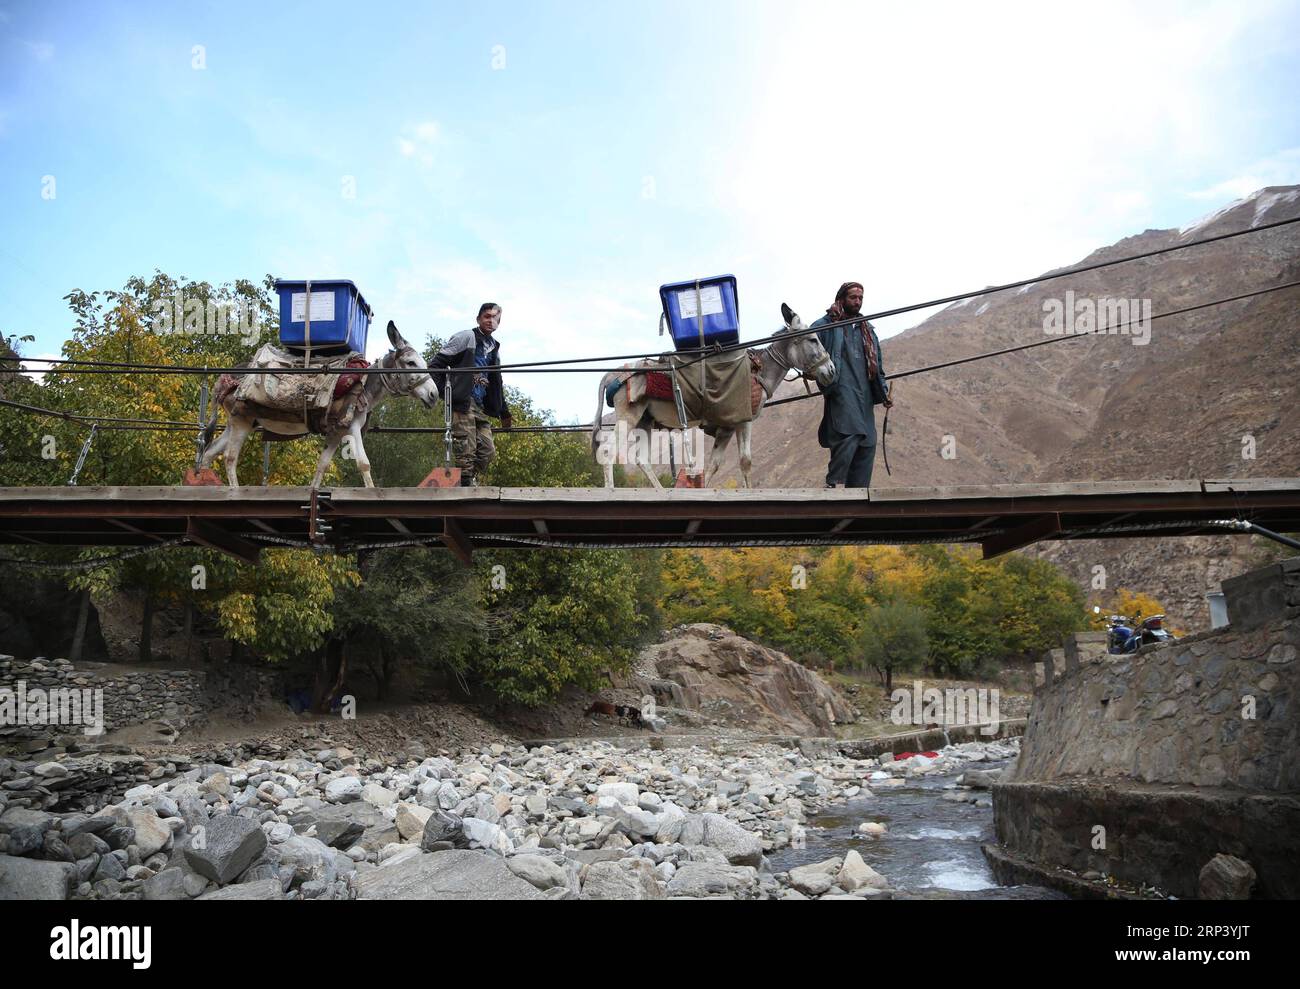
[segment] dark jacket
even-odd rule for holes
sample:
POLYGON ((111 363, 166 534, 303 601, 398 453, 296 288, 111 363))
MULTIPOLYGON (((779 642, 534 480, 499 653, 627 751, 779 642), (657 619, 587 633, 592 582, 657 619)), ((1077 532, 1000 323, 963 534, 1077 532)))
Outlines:
POLYGON ((499 344, 494 337, 486 336, 477 327, 456 333, 433 358, 428 367, 441 395, 445 396, 446 380, 451 379, 453 409, 464 414, 470 411, 475 373, 437 374, 437 369, 454 368, 476 368, 475 351, 479 344, 486 346, 487 372, 488 381, 483 408, 490 417, 503 418, 510 414, 505 401, 501 372, 493 369, 500 367, 499 344))
MULTIPOLYGON (((836 380, 828 387, 820 388, 824 396, 824 411, 818 434, 820 446, 829 448, 846 436, 864 436, 869 443, 876 443, 874 406, 885 401, 889 393, 879 340, 869 322, 862 321, 849 325, 819 330, 818 336, 836 368, 836 380), (869 333, 877 355, 877 376, 869 381, 863 334, 869 333)), ((811 324, 815 328, 831 321, 827 316, 811 324)))

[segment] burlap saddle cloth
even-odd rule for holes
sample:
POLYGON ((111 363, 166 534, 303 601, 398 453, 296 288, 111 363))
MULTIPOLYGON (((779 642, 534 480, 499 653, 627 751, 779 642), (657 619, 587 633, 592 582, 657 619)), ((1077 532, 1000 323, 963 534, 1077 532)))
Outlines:
POLYGON ((226 374, 219 379, 215 397, 219 403, 231 397, 233 412, 244 417, 283 422, 303 422, 312 432, 321 433, 348 426, 358 411, 364 408, 364 375, 338 373, 349 368, 369 366, 359 354, 354 353, 313 361, 310 367, 321 369, 317 374, 276 374, 277 369, 305 368, 302 358, 266 343, 256 352, 246 373, 236 375, 226 374))

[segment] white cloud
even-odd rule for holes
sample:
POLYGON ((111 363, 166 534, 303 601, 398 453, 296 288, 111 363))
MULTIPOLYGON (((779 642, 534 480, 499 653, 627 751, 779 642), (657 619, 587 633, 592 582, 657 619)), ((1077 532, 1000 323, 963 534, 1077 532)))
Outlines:
MULTIPOLYGON (((445 339, 456 331, 470 327, 481 303, 492 300, 503 307, 503 319, 498 333, 506 363, 648 351, 662 344, 654 335, 658 311, 629 304, 627 300, 645 296, 635 288, 577 276, 555 281, 539 275, 534 265, 496 260, 486 263, 469 262, 431 250, 425 242, 406 245, 410 263, 396 272, 389 300, 392 317, 408 339, 422 341, 428 332, 445 339)), ((590 422, 600 373, 506 373, 506 382, 527 391, 539 409, 552 409, 562 421, 590 422)), ((386 346, 380 338, 371 349, 381 351, 386 346)))
MULTIPOLYGON (((842 280, 854 278, 868 285, 868 308, 883 308, 1033 274, 1081 258, 1095 248, 1153 223, 1153 201, 1164 192, 1176 165, 1202 164, 1234 135, 1207 122, 1239 119, 1233 91, 1221 84, 1264 13, 1218 2, 1187 11, 1162 5, 1099 5, 1086 10, 1029 4, 992 8, 976 5, 824 7, 801 5, 772 30, 756 58, 765 73, 748 116, 748 139, 714 166, 713 191, 722 209, 738 218, 745 251, 760 259, 747 279, 760 293, 776 285, 796 309, 815 314, 842 280)), ((916 322, 903 315, 881 325, 887 335, 916 322)), ((763 313, 774 310, 778 296, 757 299, 763 313)))
POLYGON ((1241 173, 1206 188, 1188 193, 1189 199, 1217 201, 1234 198, 1243 198, 1267 186, 1286 185, 1300 183, 1300 148, 1289 148, 1245 167, 1241 173))

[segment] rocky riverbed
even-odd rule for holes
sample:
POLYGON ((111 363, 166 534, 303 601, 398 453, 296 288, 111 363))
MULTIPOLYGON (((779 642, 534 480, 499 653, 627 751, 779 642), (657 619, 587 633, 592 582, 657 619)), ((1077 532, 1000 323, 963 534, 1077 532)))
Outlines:
POLYGON ((1017 740, 949 745, 934 757, 853 759, 810 746, 792 750, 769 744, 715 744, 673 748, 648 742, 629 748, 595 740, 529 747, 494 744, 394 764, 340 747, 316 751, 288 750, 273 758, 157 765, 118 798, 111 787, 86 787, 82 811, 58 813, 43 796, 80 773, 94 774, 93 759, 66 756, 40 764, 0 760, 0 898, 181 899, 343 899, 446 898, 601 899, 722 898, 739 899, 892 898, 897 890, 852 847, 809 862, 799 856, 810 844, 809 821, 834 809, 863 809, 863 839, 879 836, 892 796, 929 779, 952 783, 941 799, 978 802, 995 772, 982 771, 985 762, 1015 756, 1017 740))

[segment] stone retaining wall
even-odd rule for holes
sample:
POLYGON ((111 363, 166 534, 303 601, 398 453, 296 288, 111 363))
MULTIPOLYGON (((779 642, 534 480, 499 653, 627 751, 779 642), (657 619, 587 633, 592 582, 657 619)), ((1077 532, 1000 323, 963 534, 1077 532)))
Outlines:
POLYGON ((1199 871, 1219 852, 1251 862, 1257 873, 1255 896, 1300 897, 1300 862, 1295 835, 1300 824, 1300 562, 1299 557, 1223 583, 1231 622, 1224 628, 1143 649, 1130 656, 1099 655, 1067 645, 1060 658, 1045 657, 1044 682, 1036 689, 1016 769, 993 788, 998 854, 989 860, 1015 860, 1018 873, 1037 868, 1044 883, 1063 869, 1104 875, 1186 897, 1199 895, 1199 871))
MULTIPOLYGON (((279 701, 283 695, 278 674, 241 667, 210 671, 200 669, 116 671, 104 664, 86 663, 76 666, 65 659, 42 659, 16 661, 12 656, 0 655, 0 687, 16 693, 22 683, 29 698, 34 690, 102 690, 104 726, 107 731, 140 725, 157 724, 161 738, 204 724, 208 713, 217 709, 250 708, 265 700, 279 701)), ((85 738, 82 725, 20 725, 0 723, 0 745, 17 743, 29 749, 69 734, 85 738)))

